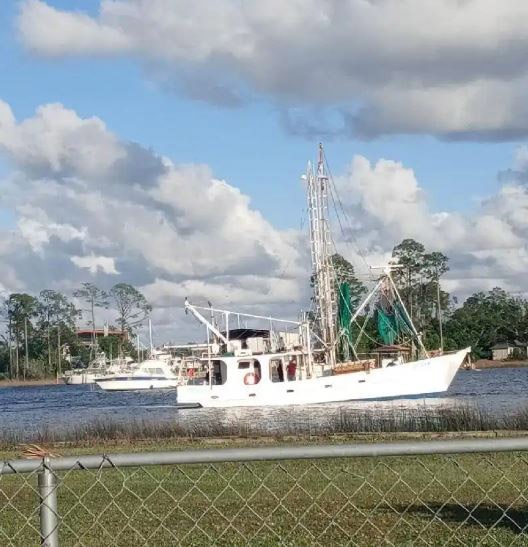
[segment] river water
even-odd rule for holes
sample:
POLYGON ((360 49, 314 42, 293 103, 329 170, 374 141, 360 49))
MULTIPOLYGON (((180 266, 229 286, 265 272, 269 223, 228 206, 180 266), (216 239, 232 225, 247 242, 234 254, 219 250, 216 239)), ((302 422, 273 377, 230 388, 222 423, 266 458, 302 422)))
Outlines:
POLYGON ((150 424, 169 423, 199 433, 204 430, 220 432, 222 428, 242 432, 264 431, 278 433, 321 431, 344 413, 350 416, 356 413, 378 417, 404 413, 417 414, 457 406, 474 406, 496 416, 510 415, 526 407, 528 391, 528 368, 512 368, 471 371, 459 371, 449 391, 442 395, 426 398, 400 399, 389 401, 365 401, 296 407, 229 409, 182 409, 177 407, 175 391, 116 392, 112 393, 103 392, 94 386, 70 386, 62 385, 0 388, 0 437, 8 437, 14 434, 19 438, 33 438, 39 432, 58 432, 69 431, 94 422, 105 423, 131 424, 135 423, 150 424))

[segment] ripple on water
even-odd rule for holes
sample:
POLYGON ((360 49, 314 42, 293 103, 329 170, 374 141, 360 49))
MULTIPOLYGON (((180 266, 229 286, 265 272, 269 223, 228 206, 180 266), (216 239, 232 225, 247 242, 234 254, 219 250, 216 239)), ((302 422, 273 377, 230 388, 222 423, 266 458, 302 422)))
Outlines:
POLYGON ((177 409, 175 391, 158 391, 106 393, 92 386, 36 386, 0 389, 0 430, 3 434, 10 432, 24 432, 29 435, 40 430, 70 430, 78 426, 96 421, 110 421, 124 423, 143 420, 176 423, 200 428, 218 425, 226 427, 249 423, 271 432, 288 432, 312 424, 322 428, 344 415, 356 412, 379 417, 412 412, 420 412, 463 405, 473 405, 496 415, 510 414, 524 407, 528 390, 528 368, 506 369, 488 369, 480 371, 459 371, 448 393, 428 398, 399 399, 391 401, 361 401, 292 407, 216 409, 177 409))

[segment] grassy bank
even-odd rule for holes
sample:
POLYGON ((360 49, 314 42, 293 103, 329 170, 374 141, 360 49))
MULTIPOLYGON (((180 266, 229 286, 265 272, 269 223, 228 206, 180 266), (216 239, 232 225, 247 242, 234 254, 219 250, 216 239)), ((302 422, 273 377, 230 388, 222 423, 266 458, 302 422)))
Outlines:
POLYGON ((51 378, 31 379, 22 380, 24 379, 14 379, 12 380, 8 379, 4 379, 0 380, 0 388, 11 387, 17 387, 49 385, 53 385, 59 383, 55 377, 51 378))
POLYGON ((97 420, 59 431, 51 427, 28 433, 24 431, 0 431, 0 447, 7 447, 23 442, 45 443, 68 442, 95 443, 114 440, 132 443, 141 440, 156 440, 213 438, 234 438, 316 436, 322 437, 342 434, 387 433, 409 432, 414 433, 468 432, 481 431, 528 431, 528 408, 503 416, 497 416, 476 407, 460 405, 452 408, 397 409, 388 414, 342 409, 324 420, 314 420, 301 414, 295 419, 291 409, 275 411, 272 417, 278 425, 274 427, 265 416, 256 420, 251 413, 228 421, 215 420, 211 417, 208 421, 180 420, 178 414, 173 422, 157 422, 149 420, 134 420, 123 422, 97 420))
MULTIPOLYGON (((135 468, 60 472, 59 505, 62 545, 110 546, 149 545, 245 545, 276 545, 344 544, 371 545, 389 544, 468 545, 526 545, 526 536, 519 532, 527 525, 528 463, 521 454, 499 454, 318 460, 135 468)), ((374 442, 422 438, 427 439, 458 436, 499 436, 528 434, 528 411, 500 419, 478 409, 463 406, 450 409, 425 410, 419 414, 405 410, 386 417, 354 411, 339 413, 332 421, 320 425, 292 423, 291 428, 276 434, 250 422, 199 424, 156 423, 144 421, 124 424, 98 421, 65 432, 41 431, 33 439, 54 455, 97 454, 290 444, 374 442)), ((23 547, 39 545, 36 476, 0 476, 0 543, 23 547)), ((3 437, 0 460, 20 458, 24 448, 13 444, 23 440, 20 434, 3 437)))
MULTIPOLYGON (((60 474, 59 509, 62 519, 60 540, 63 545, 109 546, 150 545, 244 545, 249 538, 252 545, 275 545, 281 540, 287 545, 336 544, 378 545, 382 544, 409 545, 412 541, 432 545, 498 545, 527 544, 519 531, 528 524, 526 502, 519 494, 528 490, 528 464, 516 454, 372 458, 292 461, 277 463, 194 465, 96 471, 72 471, 60 474)), ((36 477, 0 476, 0 496, 11 503, 0 505, 0 538, 15 538, 12 544, 18 546, 38 545, 38 538, 33 527, 38 528, 35 491, 36 477), (27 523, 20 515, 32 515, 27 523)), ((210 440, 138 442, 133 449, 154 450, 214 447, 210 440)), ((81 452, 106 453, 131 449, 114 441, 88 447, 58 445, 52 449, 61 453, 81 452)), ((275 439, 241 440, 228 439, 218 442, 222 446, 285 442, 275 439)), ((397 434, 369 435, 368 441, 403 437, 397 434)), ((353 438, 341 436, 324 441, 339 442, 353 438)), ((321 442, 320 437, 301 442, 321 442)))
POLYGON ((481 359, 474 362, 474 364, 476 369, 506 368, 521 368, 528 367, 528 360, 512 360, 498 361, 486 359, 481 359))

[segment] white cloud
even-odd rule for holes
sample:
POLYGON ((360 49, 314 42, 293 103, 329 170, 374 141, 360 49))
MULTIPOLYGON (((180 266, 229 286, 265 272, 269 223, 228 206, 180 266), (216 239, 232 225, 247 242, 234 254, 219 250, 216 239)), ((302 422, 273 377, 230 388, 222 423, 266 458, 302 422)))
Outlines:
MULTIPOLYGON (((132 55, 147 67, 147 72, 162 81, 174 79, 178 88, 200 99, 235 105, 243 94, 269 96, 287 110, 308 107, 308 112, 326 107, 340 115, 342 127, 334 130, 349 132, 368 138, 387 133, 433 133, 446 138, 509 139, 528 134, 528 108, 524 99, 528 90, 528 37, 525 26, 528 15, 528 4, 523 0, 500 2, 493 0, 383 0, 283 0, 239 2, 232 0, 204 0, 195 3, 182 0, 100 0, 99 13, 95 16, 52 8, 42 0, 27 0, 22 4, 18 25, 21 38, 32 51, 49 56, 88 55, 132 55)), ((297 115, 296 123, 288 123, 291 129, 312 133, 319 131, 297 115)))
MULTIPOLYGON (((54 237, 63 242, 67 242, 76 239, 82 240, 85 236, 85 229, 78 229, 73 226, 66 224, 60 224, 53 222, 46 221, 42 222, 26 216, 22 216, 18 222, 18 227, 21 235, 29 244, 34 251, 41 252, 46 244, 50 244, 50 238, 54 237)), ((20 210, 33 210, 33 208, 21 207, 20 210)))
POLYGON ((104 123, 98 118, 80 119, 76 113, 60 104, 48 104, 39 107, 35 116, 17 124, 9 105, 0 100, 0 151, 2 147, 12 160, 28 169, 33 167, 40 176, 77 174, 83 176, 93 176, 104 171, 126 154, 115 137, 107 131, 104 123))
POLYGON ((89 270, 91 274, 96 274, 100 271, 106 274, 116 275, 120 273, 116 269, 114 257, 96 256, 92 254, 85 256, 71 256, 71 261, 80 268, 84 268, 89 270))
MULTIPOLYGON (((439 250, 451 258, 451 269, 446 286, 464 297, 474 291, 487 289, 497 285, 513 291, 525 291, 528 287, 524 278, 528 264, 528 186, 522 182, 522 173, 518 173, 518 181, 503 185, 497 194, 484 200, 469 214, 463 215, 457 212, 435 212, 430 209, 425 192, 421 188, 412 170, 397 162, 386 160, 380 160, 372 165, 365 157, 356 156, 346 173, 335 180, 348 215, 354 221, 344 239, 349 238, 355 246, 359 245, 371 265, 386 261, 393 246, 405 238, 413 238, 422 243, 430 250, 439 250)), ((524 153, 521 149, 517 154, 517 159, 524 153)))
POLYGON ((39 0, 28 0, 23 5, 23 15, 20 19, 20 31, 29 47, 34 47, 49 56, 63 55, 66 50, 70 54, 83 53, 87 51, 94 53, 118 52, 125 50, 129 47, 127 36, 121 29, 98 23, 89 17, 80 13, 69 13, 58 10, 39 0))
MULTIPOLYGON (((105 289, 120 281, 132 283, 143 290, 156 309, 154 320, 167 321, 167 328, 181 328, 184 340, 192 327, 180 311, 184 296, 203 303, 210 298, 215 305, 295 318, 297 310, 309 302, 309 261, 306 236, 293 230, 277 230, 251 205, 249 197, 227 182, 216 178, 207 165, 180 165, 133 144, 122 141, 95 118, 83 119, 61 105, 43 106, 28 120, 17 121, 8 106, 0 101, 0 151, 13 167, 2 186, 1 204, 17 213, 17 228, 0 232, 0 276, 4 289, 38 291, 49 288, 70 292, 88 278, 105 289), (95 157, 102 157, 100 164, 85 156, 86 149, 95 157), (45 134, 53 136, 45 145, 45 134)), ((523 148, 517 152, 514 167, 497 193, 477 205, 471 214, 432 210, 413 170, 397 161, 381 159, 374 163, 358 155, 335 181, 351 222, 344 237, 338 238, 339 250, 354 262, 362 274, 367 270, 356 246, 372 266, 385 263, 393 247, 404 238, 415 238, 431 250, 441 250, 451 258, 451 271, 445 285, 461 295, 499 285, 516 292, 526 290, 525 272, 528 266, 528 187, 524 182, 528 174, 523 148)))
MULTIPOLYGON (((61 105, 43 105, 31 118, 17 122, 7 104, 0 102, 0 150, 14 168, 3 184, 2 205, 17 211, 17 227, 10 239, 0 237, 0 256, 17 274, 15 279, 5 274, 6 285, 36 292, 46 287, 70 291, 91 275, 94 282, 106 288, 119 281, 128 282, 143 288, 155 307, 181 306, 183 293, 200 298, 218 298, 217 302, 282 307, 301 298, 299 278, 308 276, 302 266, 306 256, 298 232, 277 230, 251 207, 249 198, 227 182, 216 179, 206 165, 177 165, 137 145, 120 141, 98 118, 83 119, 61 105)), ((0 267, 3 280, 5 267, 0 267)))

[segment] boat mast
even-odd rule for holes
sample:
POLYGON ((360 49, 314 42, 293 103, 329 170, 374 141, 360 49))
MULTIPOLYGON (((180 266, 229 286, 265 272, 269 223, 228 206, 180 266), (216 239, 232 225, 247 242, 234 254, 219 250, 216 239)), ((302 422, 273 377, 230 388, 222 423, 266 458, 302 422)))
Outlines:
POLYGON ((321 338, 325 347, 327 358, 327 364, 333 367, 336 362, 336 305, 333 270, 331 255, 332 244, 328 218, 328 184, 329 180, 326 171, 323 145, 320 143, 317 171, 315 176, 310 162, 308 165, 306 178, 308 183, 308 203, 310 234, 313 280, 316 309, 316 319, 320 323, 321 338))
POLYGON ((150 316, 149 316, 148 320, 149 338, 150 354, 150 358, 153 358, 153 349, 154 349, 153 345, 152 328, 152 324, 150 316))

